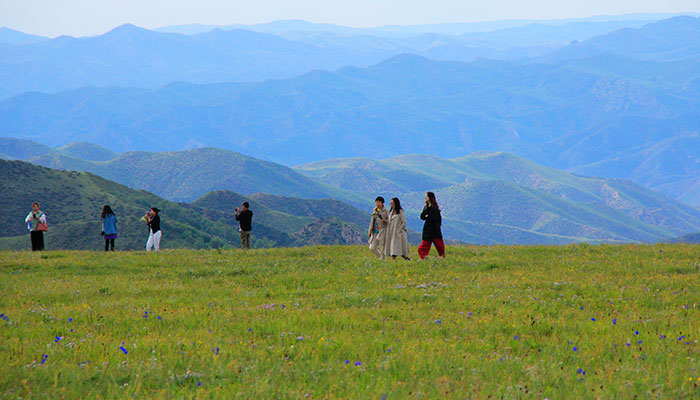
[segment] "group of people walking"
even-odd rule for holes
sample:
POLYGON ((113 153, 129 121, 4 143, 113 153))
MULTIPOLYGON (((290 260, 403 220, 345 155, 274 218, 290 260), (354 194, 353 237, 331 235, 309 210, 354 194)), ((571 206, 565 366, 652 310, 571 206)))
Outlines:
MULTIPOLYGON (((375 200, 375 207, 372 213, 368 234, 370 251, 380 260, 390 256, 393 260, 400 257, 410 261, 408 242, 407 217, 405 211, 402 207, 399 199, 395 197, 390 200, 390 208, 385 207, 385 199, 379 195, 375 200)), ((418 249, 419 258, 425 259, 429 253, 431 246, 434 245, 440 257, 445 257, 445 246, 442 238, 440 209, 433 192, 427 192, 425 198, 425 205, 420 215, 424 223, 422 234, 422 241, 418 249)))
MULTIPOLYGON (((374 255, 382 260, 388 257, 395 259, 399 257, 410 261, 409 254, 407 220, 406 213, 397 197, 391 198, 389 210, 384 204, 385 200, 380 196, 375 199, 375 206, 373 210, 368 233, 369 243, 369 248, 374 255)), ((421 259, 425 259, 434 243, 440 257, 445 257, 445 247, 442 239, 440 210, 433 192, 427 192, 425 198, 425 205, 419 217, 424 221, 422 241, 418 249, 418 253, 421 259)), ((32 251, 39 251, 44 250, 44 242, 43 233, 48 230, 46 215, 40 209, 39 203, 33 202, 31 211, 25 219, 31 237, 32 251)), ((102 229, 101 234, 104 240, 104 251, 115 251, 115 241, 118 237, 118 219, 110 205, 104 205, 101 214, 102 229)), ((153 207, 140 219, 148 226, 149 234, 146 246, 146 251, 159 251, 162 234, 161 230, 160 209, 153 207)), ((253 213, 249 208, 248 202, 243 202, 242 208, 235 208, 235 220, 238 222, 241 248, 250 249, 250 241, 253 213)))

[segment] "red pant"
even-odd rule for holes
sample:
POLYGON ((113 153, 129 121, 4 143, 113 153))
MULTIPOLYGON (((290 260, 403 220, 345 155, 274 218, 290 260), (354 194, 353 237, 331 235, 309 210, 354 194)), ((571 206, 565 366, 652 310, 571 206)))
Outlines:
POLYGON ((433 242, 423 240, 421 244, 419 245, 418 250, 419 255, 421 259, 424 259, 428 254, 430 250, 432 244, 434 244, 437 251, 440 256, 445 256, 445 248, 444 243, 442 238, 436 238, 431 241, 433 242))

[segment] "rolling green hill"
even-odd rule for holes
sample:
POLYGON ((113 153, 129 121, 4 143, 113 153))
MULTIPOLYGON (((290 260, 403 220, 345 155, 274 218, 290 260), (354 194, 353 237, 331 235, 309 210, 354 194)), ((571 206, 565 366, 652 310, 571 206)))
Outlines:
MULTIPOLYGON (((507 153, 478 152, 465 157, 448 159, 424 155, 407 155, 379 161, 358 158, 330 160, 298 166, 296 170, 322 182, 345 189, 354 187, 369 193, 394 193, 403 199, 408 209, 416 211, 422 207, 424 190, 436 191, 446 219, 445 233, 453 238, 476 243, 565 243, 573 241, 658 241, 696 230, 700 223, 700 211, 667 198, 626 180, 584 177, 546 167, 507 153)), ((415 229, 419 228, 420 222, 414 218, 408 220, 415 229)))
POLYGON ((169 202, 147 192, 135 190, 88 173, 53 170, 18 161, 0 161, 0 178, 4 192, 0 199, 0 224, 3 228, 0 232, 0 248, 29 248, 29 238, 24 220, 33 201, 40 201, 42 210, 48 215, 49 231, 46 235, 47 249, 100 249, 103 244, 101 236, 100 214, 103 204, 110 204, 119 218, 119 238, 117 242, 117 249, 144 249, 148 231, 141 218, 148 208, 156 206, 162 209, 163 229, 163 248, 185 247, 192 248, 223 247, 234 238, 230 227, 211 222, 195 212, 175 203, 169 202))
POLYGON ((369 215, 338 200, 311 200, 262 194, 256 194, 248 197, 229 191, 213 191, 186 206, 214 221, 218 221, 226 225, 235 226, 234 209, 240 206, 244 201, 248 201, 253 212, 253 233, 273 240, 277 246, 291 246, 325 244, 362 244, 364 236, 364 226, 369 219, 369 215))
POLYGON ((115 158, 105 161, 92 161, 67 155, 62 152, 52 152, 26 160, 46 167, 90 172, 134 188, 146 190, 173 201, 192 201, 213 190, 231 190, 241 194, 268 193, 307 198, 340 198, 357 205, 362 199, 351 192, 317 182, 283 165, 257 159, 226 150, 214 148, 199 148, 185 151, 152 153, 146 152, 130 152, 118 154, 115 158))
POLYGON ((156 206, 162 209, 164 248, 211 248, 237 246, 238 238, 232 209, 248 200, 255 212, 253 242, 254 247, 295 246, 321 243, 336 244, 356 244, 361 242, 359 223, 365 223, 369 216, 337 200, 308 200, 258 194, 250 199, 229 191, 211 193, 190 204, 170 202, 145 191, 132 189, 89 173, 55 170, 34 165, 25 162, 0 160, 0 177, 3 193, 0 200, 0 249, 25 249, 29 247, 29 239, 24 221, 33 201, 39 201, 49 220, 50 229, 46 236, 47 249, 100 249, 103 244, 100 234, 100 212, 103 204, 111 204, 119 219, 119 236, 117 248, 123 250, 138 250, 144 248, 148 232, 144 223, 139 220, 148 208, 156 206))
MULTIPOLYGON (((362 232, 366 223, 361 212, 336 200, 309 201, 293 197, 320 198, 335 198, 362 209, 370 209, 374 196, 401 197, 408 211, 410 229, 420 231, 423 223, 416 217, 422 205, 424 190, 437 191, 443 209, 445 235, 448 239, 476 243, 543 243, 653 241, 665 240, 696 231, 700 223, 700 212, 626 180, 585 177, 547 167, 508 153, 477 152, 464 157, 448 159, 427 155, 408 155, 379 160, 359 158, 327 160, 291 168, 220 149, 202 148, 179 152, 153 153, 123 153, 108 161, 91 161, 67 155, 64 148, 29 158, 31 162, 57 168, 88 171, 137 189, 146 189, 171 200, 191 201, 203 196, 191 205, 215 220, 232 224, 232 205, 244 201, 241 195, 205 193, 223 190, 242 194, 265 214, 260 232, 271 241, 267 245, 297 245, 305 242, 294 235, 319 218, 329 221, 334 217, 351 224, 352 229, 362 232), (258 192, 275 193, 263 195, 258 192)), ((107 150, 81 144, 73 147, 92 157, 109 154, 107 150)), ((313 244, 321 239, 309 239, 313 244)))

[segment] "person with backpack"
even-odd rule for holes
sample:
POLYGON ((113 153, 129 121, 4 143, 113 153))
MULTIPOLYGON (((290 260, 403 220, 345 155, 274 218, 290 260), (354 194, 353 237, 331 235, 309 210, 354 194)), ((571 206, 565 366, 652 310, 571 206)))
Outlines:
POLYGON ((239 222, 239 232, 241 244, 241 249, 250 249, 250 234, 252 230, 252 222, 253 212, 249 208, 249 202, 242 202, 242 210, 238 208, 235 208, 235 220, 239 222))
POLYGON ((114 251, 115 243, 115 239, 118 237, 117 232, 117 225, 118 219, 109 205, 104 205, 101 215, 102 225, 102 235, 105 241, 105 252, 109 251, 111 244, 111 251, 114 251))
POLYGON ((40 210, 40 206, 38 202, 34 202, 32 205, 32 210, 25 219, 30 235, 32 247, 32 251, 40 251, 44 250, 44 240, 43 233, 49 230, 48 229, 46 215, 40 210))
POLYGON ((146 251, 150 251, 154 250, 158 252, 160 248, 160 242, 162 234, 160 226, 160 220, 159 213, 161 210, 153 206, 148 213, 144 217, 145 221, 146 221, 149 228, 149 236, 146 247, 146 251))
POLYGON ((427 192, 425 198, 425 205, 420 216, 421 220, 425 221, 422 234, 422 241, 418 248, 418 252, 421 259, 425 259, 429 252, 433 243, 440 257, 445 258, 445 248, 441 231, 441 212, 433 192, 427 192))

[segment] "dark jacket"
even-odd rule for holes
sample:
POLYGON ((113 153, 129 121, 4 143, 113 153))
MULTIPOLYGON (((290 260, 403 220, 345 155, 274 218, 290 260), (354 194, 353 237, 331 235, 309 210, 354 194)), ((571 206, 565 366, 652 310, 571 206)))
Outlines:
POLYGON ((158 214, 156 214, 156 215, 152 217, 148 223, 152 233, 156 233, 161 230, 160 225, 160 218, 158 214))
POLYGON ((235 220, 239 221, 240 230, 246 232, 250 232, 252 229, 252 220, 253 212, 249 210, 244 210, 235 216, 235 220))
POLYGON ((421 213, 420 218, 425 221, 422 234, 422 240, 427 241, 432 241, 433 239, 442 238, 441 227, 441 217, 440 210, 435 207, 428 207, 426 206, 421 213))

